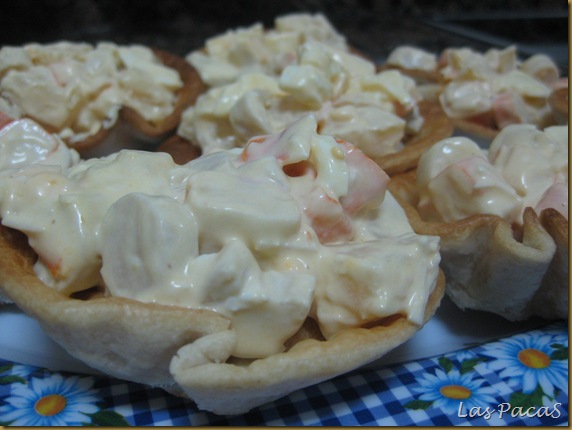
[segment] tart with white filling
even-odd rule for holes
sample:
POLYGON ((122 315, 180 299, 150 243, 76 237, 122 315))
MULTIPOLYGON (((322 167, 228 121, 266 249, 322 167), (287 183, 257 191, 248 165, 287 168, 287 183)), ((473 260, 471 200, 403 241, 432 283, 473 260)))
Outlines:
POLYGON ((394 177, 390 188, 404 208, 415 231, 421 234, 435 234, 441 237, 442 267, 447 278, 447 294, 462 308, 477 309, 496 313, 510 320, 521 320, 536 315, 551 319, 568 318, 568 312, 568 142, 568 126, 547 127, 543 132, 531 125, 511 125, 504 128, 493 141, 488 151, 482 149, 473 141, 465 137, 454 137, 439 142, 422 156, 417 169, 394 177))
POLYGON ((280 131, 302 116, 314 114, 318 120, 319 132, 350 141, 378 163, 389 175, 414 167, 421 152, 434 142, 450 135, 452 131, 452 125, 437 103, 422 101, 412 79, 396 71, 377 72, 374 62, 352 49, 324 18, 301 14, 277 18, 275 29, 265 30, 259 25, 228 32, 207 41, 205 49, 191 53, 187 58, 198 70, 203 80, 211 85, 183 115, 177 133, 168 145, 181 145, 185 141, 204 153, 219 149, 243 148, 252 135, 274 133, 280 131))
POLYGON ((199 408, 222 414, 240 413, 301 388, 352 370, 376 359, 413 336, 433 314, 444 292, 444 279, 439 269, 439 238, 415 234, 399 204, 387 190, 388 175, 351 143, 317 133, 317 120, 309 114, 279 133, 253 137, 245 148, 213 152, 180 166, 166 154, 126 150, 105 157, 81 160, 55 136, 47 134, 29 120, 14 121, 0 130, 0 146, 8 156, 24 146, 25 159, 6 164, 0 172, 0 214, 2 221, 0 248, 0 292, 40 322, 45 331, 74 356, 110 375, 163 388, 194 400, 199 408))
POLYGON ((45 45, 31 44, 20 47, 7 46, 0 49, 0 112, 13 119, 30 118, 37 122, 52 133, 59 135, 68 145, 84 153, 104 154, 119 150, 111 140, 119 140, 127 148, 137 146, 126 141, 128 135, 135 141, 150 142, 164 140, 178 125, 182 111, 193 102, 204 87, 195 69, 183 59, 167 52, 138 45, 121 46, 103 41, 95 46, 85 43, 59 42, 45 45), (123 134, 120 139, 110 135, 113 130, 123 134), (109 147, 93 152, 88 151, 105 144, 109 147))
POLYGON ((567 101, 568 79, 561 76, 558 67, 548 55, 536 54, 522 60, 518 58, 516 49, 513 45, 503 49, 492 48, 483 53, 469 48, 447 48, 438 55, 413 46, 399 46, 391 52, 381 70, 396 69, 414 78, 425 98, 438 101, 459 132, 463 132, 490 142, 505 126, 512 124, 530 124, 542 128, 553 125, 568 124, 568 105, 567 101))

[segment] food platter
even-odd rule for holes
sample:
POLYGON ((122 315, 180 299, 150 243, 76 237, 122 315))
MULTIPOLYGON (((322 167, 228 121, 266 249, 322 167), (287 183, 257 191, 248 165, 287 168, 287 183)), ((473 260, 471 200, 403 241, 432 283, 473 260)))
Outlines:
MULTIPOLYGON (((259 394, 261 377, 249 368, 257 359, 241 352, 227 359, 211 358, 207 365, 169 355, 162 369, 172 377, 185 379, 183 390, 154 377, 161 372, 151 363, 141 374, 153 375, 150 380, 129 377, 129 372, 117 372, 116 364, 130 370, 137 367, 154 344, 162 344, 162 336, 126 336, 127 342, 110 342, 106 334, 113 332, 122 333, 124 326, 116 327, 114 318, 105 318, 100 332, 89 333, 82 345, 96 353, 93 359, 82 361, 82 353, 68 347, 68 335, 79 329, 73 320, 61 334, 52 328, 58 324, 31 316, 53 315, 55 320, 66 313, 48 300, 38 300, 40 312, 29 311, 27 299, 7 294, 16 304, 0 304, 0 425, 206 425, 524 425, 562 425, 567 423, 568 393, 565 382, 568 378, 568 343, 567 314, 535 313, 515 321, 505 312, 492 313, 460 308, 452 294, 444 296, 434 316, 427 320, 437 307, 437 292, 444 293, 443 272, 439 272, 438 287, 432 292, 432 304, 425 307, 425 327, 392 345, 392 334, 383 328, 403 319, 403 313, 398 312, 385 318, 362 322, 355 331, 329 342, 328 334, 318 336, 312 330, 315 320, 309 317, 285 346, 286 352, 314 351, 302 355, 306 362, 270 361, 278 367, 271 369, 291 387, 277 395, 259 394), (327 363, 345 362, 372 339, 393 346, 326 377, 327 363), (256 391, 255 397, 264 399, 250 408, 228 407, 229 400, 240 405, 242 389, 256 391), (107 353, 117 359, 104 374, 88 365, 98 366, 107 353), (223 410, 206 407, 191 392, 223 404, 223 410), (22 401, 33 399, 34 423, 24 416, 22 401), (129 350, 129 360, 119 353, 134 339, 141 349, 129 350), (82 405, 72 407, 73 393, 68 388, 84 394, 82 405), (182 371, 190 365, 203 367, 192 375, 182 371), (308 376, 302 368, 320 368, 318 374, 308 376), (504 405, 519 404, 503 417, 504 405), (371 331, 376 337, 361 337, 362 332, 371 331), (326 344, 326 354, 315 352, 326 344), (230 367, 243 373, 229 375, 230 367), (254 389, 241 381, 259 384, 254 389), (293 380, 302 380, 305 384, 294 386, 293 380), (526 413, 513 413, 525 406, 526 413), (558 319, 548 321, 536 315, 558 319), (340 338, 345 349, 338 349, 340 338), (304 345, 299 349, 294 348, 297 342, 304 345), (97 354, 111 344, 110 350, 97 354)), ((490 140, 459 126, 457 121, 454 135, 471 137, 481 148, 488 149, 490 140)), ((101 289, 90 289, 87 294, 73 297, 84 304, 100 298, 101 289)), ((209 355, 210 350, 200 350, 203 344, 195 340, 197 351, 186 348, 182 354, 192 358, 209 355)), ((482 264, 477 272, 477 288, 484 290, 488 271, 482 264)), ((174 311, 168 304, 153 300, 157 313, 174 311)), ((137 333, 149 324, 141 312, 141 321, 133 319, 137 333)), ((128 307, 131 296, 113 302, 128 307)), ((179 319, 183 332, 193 331, 183 320, 179 319)), ((9 291, 12 287, 9 277, 3 278, 9 291)), ((495 292, 501 300, 511 295, 495 292)), ((151 262, 141 265, 151 271, 151 262)), ((361 281, 354 284, 359 287, 369 283, 361 281)), ((511 283, 522 290, 520 281, 511 283)), ((240 160, 248 160, 246 150, 240 160)), ((547 280, 546 285, 562 285, 547 280)), ((279 384, 269 379, 271 388, 279 384)), ((364 50, 379 58, 372 49, 364 50)), ((487 116, 477 117, 477 123, 487 116)))

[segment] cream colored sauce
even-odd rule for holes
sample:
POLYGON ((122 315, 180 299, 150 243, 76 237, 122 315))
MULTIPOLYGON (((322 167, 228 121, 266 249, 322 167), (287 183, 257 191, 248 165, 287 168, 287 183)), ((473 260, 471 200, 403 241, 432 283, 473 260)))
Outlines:
POLYGON ((247 27, 230 30, 207 40, 203 49, 189 53, 186 58, 198 71, 203 81, 210 86, 217 86, 229 84, 235 81, 243 74, 257 73, 278 77, 288 65, 296 61, 299 46, 310 41, 316 41, 332 47, 341 51, 347 51, 348 47, 345 38, 333 28, 330 22, 321 14, 293 13, 275 18, 273 29, 265 29, 260 22, 247 27))
POLYGON ((411 70, 420 70, 439 74, 441 78, 437 85, 419 85, 419 89, 426 97, 438 100, 444 110, 450 118, 467 120, 488 127, 501 129, 510 124, 532 124, 542 128, 555 123, 548 99, 553 90, 561 86, 567 86, 567 78, 561 78, 559 68, 549 56, 542 54, 535 54, 524 60, 518 59, 516 46, 510 46, 504 49, 491 48, 483 53, 467 47, 448 48, 443 51, 438 59, 435 54, 414 46, 398 46, 388 55, 387 64, 411 70))
POLYGON ((29 119, 22 119, 11 122, 0 130, 0 171, 10 168, 15 168, 39 162, 43 164, 55 164, 64 167, 68 167, 79 161, 79 155, 76 151, 68 149, 58 136, 47 133, 44 129, 35 122, 29 119))
MULTIPOLYGON (((289 61, 281 67, 270 70, 261 66, 275 63, 271 59, 283 58, 283 52, 276 47, 260 51, 265 59, 257 58, 239 50, 246 57, 240 61, 233 57, 236 62, 250 65, 233 74, 227 74, 228 61, 222 61, 213 54, 203 76, 215 75, 216 70, 221 69, 219 76, 228 76, 223 82, 219 82, 199 97, 196 104, 184 112, 178 130, 179 135, 199 145, 205 153, 218 149, 243 148, 251 136, 279 132, 299 118, 312 113, 318 118, 321 133, 335 136, 353 143, 371 157, 378 157, 399 151, 406 135, 416 132, 424 123, 416 105, 421 98, 413 80, 397 71, 385 71, 377 73, 374 63, 350 52, 345 44, 329 43, 320 38, 299 36, 290 48, 289 61)), ((229 49, 246 43, 255 33, 258 38, 270 37, 259 26, 249 29, 231 32, 212 40, 213 44, 223 43, 229 49)), ((307 15, 288 16, 289 21, 298 32, 305 28, 302 23, 315 19, 307 15)), ((198 58, 204 59, 207 54, 200 52, 191 55, 190 60, 200 70, 198 58)), ((230 55, 227 51, 217 50, 222 55, 230 55)))
POLYGON ((533 56, 523 62, 517 58, 517 52, 514 45, 501 50, 491 49, 483 53, 466 48, 446 49, 442 55, 440 71, 445 80, 445 88, 440 97, 441 106, 451 118, 462 118, 469 119, 477 116, 490 115, 495 127, 501 129, 510 124, 524 123, 544 127, 551 124, 553 120, 548 100, 556 81, 554 75, 559 76, 558 69, 552 60, 545 56, 533 56))
POLYGON ((110 43, 100 43, 96 46, 67 42, 59 42, 47 45, 31 44, 20 47, 3 47, 0 51, 0 110, 13 118, 29 117, 73 143, 84 139, 116 123, 119 109, 125 105, 135 110, 146 120, 153 123, 161 121, 173 111, 177 90, 183 86, 177 71, 163 65, 150 49, 142 46, 120 46, 110 43))
MULTIPOLYGON (((210 153, 180 167, 166 154, 124 150, 104 158, 68 162, 66 157, 49 159, 50 136, 46 133, 27 164, 8 163, 0 173, 0 215, 4 225, 24 231, 39 257, 34 269, 43 282, 67 295, 98 285, 104 286, 108 294, 148 302, 213 310, 231 319, 237 340, 234 356, 248 358, 264 357, 284 350, 284 342, 299 329, 307 317, 315 318, 326 338, 342 329, 360 326, 399 312, 416 324, 422 323, 427 300, 437 281, 439 261, 438 237, 415 235, 399 205, 386 189, 389 177, 372 161, 352 145, 317 133, 317 121, 311 114, 297 121, 281 133, 253 138, 245 148, 210 153)), ((0 148, 16 146, 20 140, 7 133, 0 133, 0 148)))
POLYGON ((473 141, 465 137, 452 137, 437 143, 421 157, 417 171, 417 182, 420 194, 419 209, 425 219, 441 221, 452 221, 462 219, 474 214, 495 214, 511 222, 521 223, 524 209, 529 206, 539 211, 546 207, 553 207, 568 218, 568 126, 553 126, 542 131, 528 124, 506 126, 493 141, 488 151, 484 151, 473 141))

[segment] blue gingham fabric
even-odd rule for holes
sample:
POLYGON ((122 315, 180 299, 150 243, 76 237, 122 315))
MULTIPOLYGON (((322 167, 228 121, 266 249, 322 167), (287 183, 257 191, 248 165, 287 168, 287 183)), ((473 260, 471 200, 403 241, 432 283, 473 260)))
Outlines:
POLYGON ((156 389, 103 376, 81 375, 53 371, 0 360, 0 425, 49 426, 74 425, 152 426, 261 426, 443 426, 462 425, 485 426, 545 426, 568 425, 568 322, 550 323, 541 328, 432 358, 380 368, 364 368, 305 389, 237 416, 220 416, 200 411, 190 402, 156 389))

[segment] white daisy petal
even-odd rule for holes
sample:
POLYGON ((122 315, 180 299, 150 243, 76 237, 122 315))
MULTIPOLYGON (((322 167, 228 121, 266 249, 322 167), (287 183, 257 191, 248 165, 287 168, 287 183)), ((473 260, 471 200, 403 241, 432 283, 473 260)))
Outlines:
POLYGON ((96 404, 99 400, 93 387, 93 378, 81 378, 77 376, 65 378, 59 374, 53 374, 43 378, 35 377, 31 378, 28 385, 18 385, 11 391, 11 396, 0 409, 0 422, 5 422, 15 426, 71 426, 89 424, 90 420, 88 414, 96 413, 99 409, 96 404), (61 402, 52 403, 53 396, 63 398, 61 402), (51 400, 40 406, 43 399, 51 400))
POLYGON ((533 372, 527 371, 529 372, 525 372, 522 378, 523 389, 523 393, 527 394, 533 392, 536 388, 538 384, 538 379, 534 372, 533 372))
POLYGON ((541 387, 544 393, 550 397, 550 398, 554 398, 554 386, 550 380, 549 379, 546 373, 540 373, 537 378, 538 383, 541 387))

